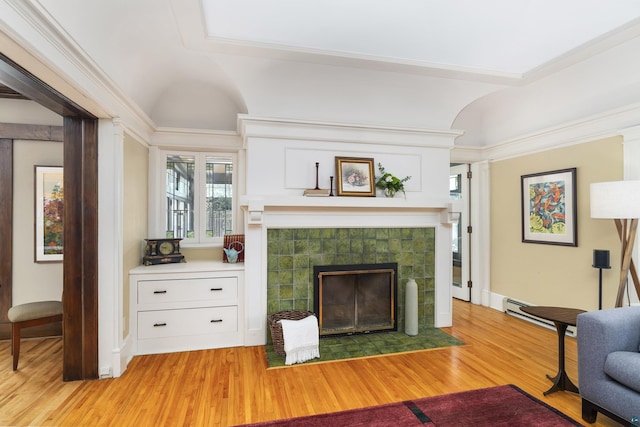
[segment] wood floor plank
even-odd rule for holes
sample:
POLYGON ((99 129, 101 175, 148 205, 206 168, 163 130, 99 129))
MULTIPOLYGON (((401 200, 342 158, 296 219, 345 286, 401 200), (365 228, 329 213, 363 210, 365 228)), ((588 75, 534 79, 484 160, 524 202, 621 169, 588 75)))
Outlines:
MULTIPOLYGON (((444 330, 466 343, 459 346, 385 356, 267 369, 264 347, 232 348, 134 357, 122 378, 92 381, 64 383, 61 379, 62 342, 59 338, 24 340, 22 347, 19 372, 12 372, 9 341, 0 341, 0 425, 87 426, 230 426, 238 424, 337 411, 505 384, 514 384, 541 400, 579 421, 581 414, 580 397, 572 393, 558 392, 544 397, 542 393, 552 385, 544 375, 557 373, 557 334, 553 331, 484 307, 454 301, 454 326, 444 330)), ((571 379, 578 384, 576 339, 566 338, 566 368, 571 379)), ((600 414, 596 427, 617 425, 600 414)))

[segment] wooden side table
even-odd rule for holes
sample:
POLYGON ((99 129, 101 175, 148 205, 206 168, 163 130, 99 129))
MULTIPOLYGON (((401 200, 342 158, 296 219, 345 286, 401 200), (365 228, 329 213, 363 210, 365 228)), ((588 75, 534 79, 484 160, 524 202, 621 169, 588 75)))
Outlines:
POLYGON ((543 393, 545 396, 556 391, 563 390, 578 393, 578 387, 573 384, 569 378, 565 370, 565 336, 566 330, 569 325, 576 326, 577 320, 577 316, 586 311, 578 309, 561 307, 539 306, 530 306, 528 307, 521 307, 520 310, 524 312, 540 318, 548 320, 553 322, 556 328, 558 336, 558 373, 553 377, 547 375, 547 378, 551 380, 553 384, 551 388, 543 393))

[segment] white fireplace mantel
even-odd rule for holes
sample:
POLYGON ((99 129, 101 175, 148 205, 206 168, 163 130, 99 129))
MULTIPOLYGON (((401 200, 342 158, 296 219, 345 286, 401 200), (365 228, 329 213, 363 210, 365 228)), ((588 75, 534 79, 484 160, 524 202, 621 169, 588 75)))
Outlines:
POLYGON ((455 202, 450 199, 424 198, 404 198, 399 196, 394 198, 376 197, 321 197, 287 196, 277 195, 273 196, 241 196, 240 205, 247 213, 247 225, 263 225, 265 211, 289 211, 293 210, 302 212, 337 211, 345 213, 352 212, 362 214, 363 212, 395 214, 402 213, 410 214, 420 212, 438 213, 441 217, 441 223, 447 224, 457 222, 459 209, 455 202))

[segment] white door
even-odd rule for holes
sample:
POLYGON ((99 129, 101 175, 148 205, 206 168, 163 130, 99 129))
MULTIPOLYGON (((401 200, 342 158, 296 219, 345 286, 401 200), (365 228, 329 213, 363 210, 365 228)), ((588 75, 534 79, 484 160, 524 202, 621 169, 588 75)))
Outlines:
POLYGON ((470 301, 471 288, 469 287, 470 281, 470 265, 469 210, 469 177, 468 179, 469 166, 465 164, 459 165, 451 166, 450 171, 450 194, 451 198, 456 200, 456 205, 460 206, 460 216, 459 221, 452 226, 452 251, 453 255, 452 282, 452 297, 466 301, 470 301))

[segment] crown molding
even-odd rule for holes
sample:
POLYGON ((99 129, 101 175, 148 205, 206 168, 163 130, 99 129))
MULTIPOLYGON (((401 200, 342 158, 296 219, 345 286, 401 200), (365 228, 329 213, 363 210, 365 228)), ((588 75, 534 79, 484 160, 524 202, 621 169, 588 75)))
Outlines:
POLYGON ((483 147, 469 146, 459 145, 455 145, 451 151, 451 157, 450 159, 451 163, 470 163, 468 164, 476 163, 484 161, 483 147))
POLYGON ((523 76, 523 80, 525 84, 541 79, 584 60, 595 56, 628 41, 640 36, 640 18, 636 18, 623 26, 606 33, 551 60, 533 69, 526 72, 523 76))
POLYGON ((181 128, 159 127, 152 137, 150 145, 167 148, 167 147, 180 148, 196 148, 205 150, 215 148, 216 151, 232 150, 236 151, 242 147, 242 142, 238 133, 231 131, 221 131, 202 129, 191 129, 181 128))
POLYGON ((250 138, 311 140, 309 141, 340 142, 405 146, 414 146, 452 149, 455 138, 463 134, 461 130, 435 130, 397 127, 386 127, 360 124, 280 119, 239 115, 237 127, 243 142, 250 138))
POLYGON ((190 47, 226 54, 261 57, 277 60, 304 62, 326 65, 367 69, 388 72, 412 74, 441 78, 479 82, 510 86, 520 86, 523 82, 523 75, 520 74, 441 64, 398 58, 376 56, 337 51, 307 48, 277 44, 255 42, 219 37, 208 36, 201 42, 197 42, 191 37, 183 35, 183 40, 188 41, 190 47))
MULTIPOLYGON (((579 144, 596 140, 620 135, 620 130, 633 127, 640 123, 640 103, 635 103, 623 107, 544 129, 482 148, 481 160, 497 161, 579 144)), ((456 150, 470 150, 469 147, 455 147, 456 150)))
POLYGON ((637 126, 633 126, 622 129, 620 129, 618 133, 623 136, 625 142, 635 142, 640 141, 640 125, 635 125, 637 126))
POLYGON ((149 141, 155 129, 155 124, 100 68, 46 10, 39 1, 27 2, 16 0, 1 0, 0 5, 0 39, 5 54, 17 63, 85 109, 100 118, 112 118, 121 117, 128 123, 131 133, 137 137, 149 141))

